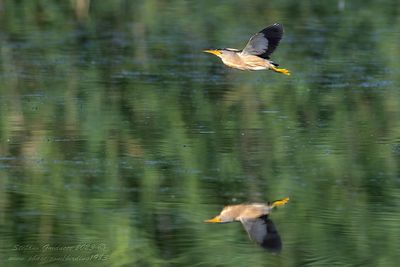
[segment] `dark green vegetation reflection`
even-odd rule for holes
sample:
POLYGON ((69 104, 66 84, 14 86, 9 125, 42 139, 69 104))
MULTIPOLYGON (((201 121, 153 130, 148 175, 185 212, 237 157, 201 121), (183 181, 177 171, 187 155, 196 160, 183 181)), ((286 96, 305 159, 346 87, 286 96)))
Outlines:
POLYGON ((54 0, 30 1, 0 0, 0 266, 7 266, 208 266, 397 266, 400 259, 400 2, 396 0, 368 1, 264 1, 164 1, 160 0, 126 1, 54 0), (283 248, 279 255, 268 253, 249 241, 240 224, 206 225, 203 220, 217 214, 224 204, 279 199, 288 196, 292 199, 271 216, 282 238, 283 248), (205 48, 242 47, 250 35, 275 21, 285 25, 285 37, 272 59, 293 72, 290 77, 266 71, 242 72, 226 68, 214 57, 201 53, 205 48))

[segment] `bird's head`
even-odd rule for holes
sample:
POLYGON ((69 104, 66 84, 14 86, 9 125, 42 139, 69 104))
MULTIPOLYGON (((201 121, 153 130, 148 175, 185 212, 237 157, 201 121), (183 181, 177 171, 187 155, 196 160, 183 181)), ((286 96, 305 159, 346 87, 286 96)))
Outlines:
POLYGON ((208 50, 203 50, 203 52, 208 53, 215 55, 219 57, 222 57, 223 51, 223 49, 206 49, 208 50))
POLYGON ((242 51, 240 50, 239 50, 231 48, 225 48, 223 49, 213 49, 203 50, 203 52, 212 54, 217 56, 221 58, 225 57, 223 56, 228 56, 242 51))
POLYGON ((213 218, 208 220, 203 221, 205 222, 210 223, 226 223, 236 221, 239 214, 236 206, 227 206, 223 208, 223 209, 220 213, 220 214, 213 218))

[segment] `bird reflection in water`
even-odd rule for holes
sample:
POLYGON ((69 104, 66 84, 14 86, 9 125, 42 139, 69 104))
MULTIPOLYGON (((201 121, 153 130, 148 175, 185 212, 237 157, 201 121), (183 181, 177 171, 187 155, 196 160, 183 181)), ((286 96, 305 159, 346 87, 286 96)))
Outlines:
POLYGON ((280 236, 273 222, 268 217, 271 211, 276 207, 284 205, 289 201, 288 197, 265 204, 263 203, 257 203, 233 205, 224 207, 220 214, 212 219, 204 221, 207 223, 226 223, 238 221, 242 223, 243 226, 248 234, 250 239, 268 251, 277 253, 281 250, 282 244, 280 236))

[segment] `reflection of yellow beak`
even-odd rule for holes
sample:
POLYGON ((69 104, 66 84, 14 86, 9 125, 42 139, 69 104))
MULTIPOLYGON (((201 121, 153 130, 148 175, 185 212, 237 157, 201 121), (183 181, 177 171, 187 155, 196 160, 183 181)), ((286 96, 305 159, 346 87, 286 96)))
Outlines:
POLYGON ((203 222, 210 223, 221 223, 221 219, 217 216, 216 217, 212 219, 206 220, 203 222))
POLYGON ((204 52, 216 55, 216 56, 221 55, 221 52, 218 50, 203 50, 203 52, 204 52))

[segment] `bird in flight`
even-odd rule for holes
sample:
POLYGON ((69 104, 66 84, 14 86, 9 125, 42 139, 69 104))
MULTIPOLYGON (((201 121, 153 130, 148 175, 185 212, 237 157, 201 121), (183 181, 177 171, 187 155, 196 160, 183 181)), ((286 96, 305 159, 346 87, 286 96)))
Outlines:
POLYGON ((277 252, 281 250, 281 240, 278 232, 273 223, 268 217, 271 211, 276 207, 284 205, 289 201, 288 197, 268 203, 254 203, 225 206, 218 216, 208 220, 205 220, 206 223, 226 223, 240 221, 248 234, 250 239, 262 247, 273 252, 277 252))
POLYGON ((274 23, 252 36, 243 50, 234 49, 232 48, 216 49, 204 50, 204 52, 218 56, 224 64, 232 68, 243 70, 262 70, 269 69, 286 75, 290 75, 290 71, 283 68, 277 68, 280 65, 270 60, 270 56, 277 47, 283 35, 283 28, 282 24, 274 23))

